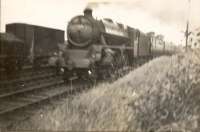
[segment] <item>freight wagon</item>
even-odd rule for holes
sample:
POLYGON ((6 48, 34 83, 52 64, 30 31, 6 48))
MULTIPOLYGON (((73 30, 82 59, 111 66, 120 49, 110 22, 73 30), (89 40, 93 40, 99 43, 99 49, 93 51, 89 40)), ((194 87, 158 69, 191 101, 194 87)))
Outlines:
POLYGON ((19 51, 23 53, 23 64, 26 65, 30 65, 34 64, 34 66, 43 65, 41 64, 46 64, 49 57, 53 55, 56 52, 58 52, 58 44, 60 43, 64 43, 64 31, 56 29, 39 26, 22 23, 12 23, 6 25, 6 32, 14 34, 14 35, 23 41, 24 41, 24 47, 19 51))
POLYGON ((9 75, 13 73, 17 70, 20 69, 20 65, 21 59, 23 55, 21 51, 21 50, 24 46, 24 42, 15 36, 15 35, 7 33, 0 33, 0 70, 1 80, 4 77, 3 74, 4 73, 9 76, 9 75))

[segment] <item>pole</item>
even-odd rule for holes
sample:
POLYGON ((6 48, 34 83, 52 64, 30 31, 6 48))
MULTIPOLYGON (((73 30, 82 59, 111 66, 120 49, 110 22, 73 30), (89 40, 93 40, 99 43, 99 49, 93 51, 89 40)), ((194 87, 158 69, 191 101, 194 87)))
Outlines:
POLYGON ((191 0, 188 0, 188 10, 187 21, 185 35, 186 39, 185 42, 186 40, 185 45, 186 51, 187 53, 188 45, 188 38, 190 34, 189 31, 189 22, 190 14, 190 10, 191 0))
POLYGON ((186 46, 186 52, 188 47, 188 43, 189 31, 189 21, 187 21, 186 32, 185 33, 186 41, 185 44, 186 42, 185 48, 186 46))

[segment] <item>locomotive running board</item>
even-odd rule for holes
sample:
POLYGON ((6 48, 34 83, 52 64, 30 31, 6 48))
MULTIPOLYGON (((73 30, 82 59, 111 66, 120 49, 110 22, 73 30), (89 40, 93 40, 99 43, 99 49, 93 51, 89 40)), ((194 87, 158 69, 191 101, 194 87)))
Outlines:
POLYGON ((129 50, 134 50, 134 47, 130 47, 130 46, 127 47, 123 46, 125 47, 121 46, 113 46, 107 45, 103 45, 102 47, 114 49, 121 49, 126 50, 124 49, 129 50))

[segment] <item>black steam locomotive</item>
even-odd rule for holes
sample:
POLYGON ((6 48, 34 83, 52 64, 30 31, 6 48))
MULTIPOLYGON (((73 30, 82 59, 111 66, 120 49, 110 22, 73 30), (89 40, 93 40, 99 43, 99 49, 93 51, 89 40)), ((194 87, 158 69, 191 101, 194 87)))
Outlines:
POLYGON ((107 75, 112 75, 112 72, 124 67, 133 65, 138 62, 142 60, 147 60, 155 56, 159 56, 165 54, 171 54, 171 46, 166 46, 167 44, 163 41, 156 41, 157 37, 153 37, 152 33, 146 34, 137 29, 115 22, 110 19, 95 20, 92 14, 92 10, 87 7, 84 11, 84 15, 75 16, 68 24, 67 30, 68 44, 67 48, 63 54, 63 59, 61 59, 60 63, 65 70, 65 79, 69 79, 73 76, 81 77, 85 78, 87 74, 87 76, 95 78, 100 77, 107 75))

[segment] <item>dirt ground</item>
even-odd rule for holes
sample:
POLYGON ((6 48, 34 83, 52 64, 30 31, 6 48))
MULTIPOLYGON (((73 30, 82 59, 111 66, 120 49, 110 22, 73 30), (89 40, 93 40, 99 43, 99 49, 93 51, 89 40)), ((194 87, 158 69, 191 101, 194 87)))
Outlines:
POLYGON ((43 109, 36 111, 34 115, 27 120, 13 124, 12 130, 42 130, 65 131, 67 130, 106 131, 110 130, 115 131, 129 131, 127 130, 138 131, 161 132, 169 130, 170 132, 180 130, 190 132, 197 132, 200 128, 200 49, 186 53, 180 53, 171 57, 163 57, 157 58, 131 72, 127 75, 111 84, 101 84, 90 90, 89 91, 76 96, 71 99, 66 99, 59 105, 52 109, 43 109))

